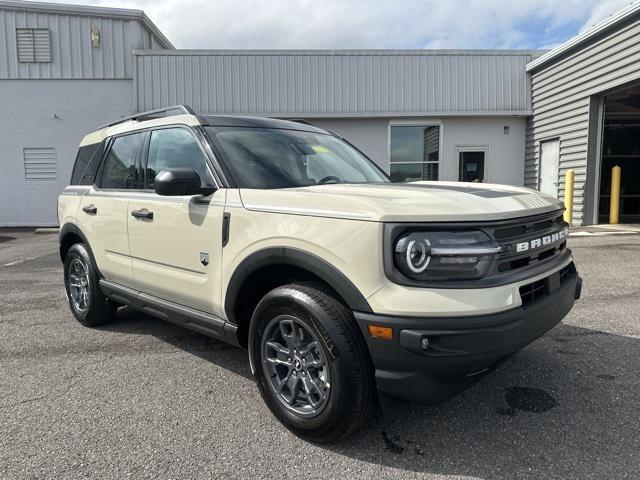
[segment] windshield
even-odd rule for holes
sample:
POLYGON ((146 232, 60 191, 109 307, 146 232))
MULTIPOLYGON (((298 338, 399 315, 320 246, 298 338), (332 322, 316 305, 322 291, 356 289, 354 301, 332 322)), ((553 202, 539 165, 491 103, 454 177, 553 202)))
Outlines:
POLYGON ((323 184, 348 183, 371 183, 390 182, 386 175, 354 148, 333 135, 281 129, 241 127, 206 127, 216 148, 220 150, 227 166, 240 188, 266 189, 299 187, 323 184))

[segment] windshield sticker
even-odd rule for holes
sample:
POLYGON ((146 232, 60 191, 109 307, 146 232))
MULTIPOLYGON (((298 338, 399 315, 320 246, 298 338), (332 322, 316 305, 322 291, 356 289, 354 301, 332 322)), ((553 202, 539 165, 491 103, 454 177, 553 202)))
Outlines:
POLYGON ((329 149, 323 146, 319 145, 311 145, 311 148, 317 153, 328 153, 329 151, 329 149))

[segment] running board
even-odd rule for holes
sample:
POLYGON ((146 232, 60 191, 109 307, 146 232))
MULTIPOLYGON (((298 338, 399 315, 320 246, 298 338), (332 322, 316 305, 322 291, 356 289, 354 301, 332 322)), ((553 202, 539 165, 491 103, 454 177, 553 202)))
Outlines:
POLYGON ((100 278, 99 284, 104 295, 116 302, 126 305, 155 317, 198 332, 240 347, 237 335, 237 327, 214 315, 159 298, 100 278))

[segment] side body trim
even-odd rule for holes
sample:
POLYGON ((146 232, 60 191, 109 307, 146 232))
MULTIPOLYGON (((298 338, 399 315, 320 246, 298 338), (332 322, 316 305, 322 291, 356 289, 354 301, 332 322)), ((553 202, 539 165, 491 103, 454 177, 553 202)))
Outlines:
POLYGON ((363 295, 347 277, 336 268, 321 258, 312 254, 298 249, 287 247, 274 247, 257 251, 250 255, 241 262, 235 270, 226 289, 225 305, 225 311, 230 322, 235 325, 237 324, 234 314, 234 307, 244 283, 248 278, 260 268, 272 265, 284 265, 302 268, 319 277, 336 291, 348 305, 350 309, 363 312, 372 313, 372 309, 363 295))
POLYGON ((161 319, 240 347, 236 334, 237 328, 217 316, 172 302, 102 279, 100 279, 100 287, 105 295, 116 302, 128 305, 150 315, 161 319))

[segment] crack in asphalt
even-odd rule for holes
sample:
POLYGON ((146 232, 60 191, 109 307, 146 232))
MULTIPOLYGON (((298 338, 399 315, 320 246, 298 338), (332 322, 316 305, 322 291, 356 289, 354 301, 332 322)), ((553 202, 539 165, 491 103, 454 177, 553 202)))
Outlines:
POLYGON ((17 406, 29 403, 37 402, 43 400, 55 400, 63 397, 76 385, 81 381, 80 375, 85 372, 81 371, 90 366, 105 363, 112 359, 113 355, 106 358, 94 361, 83 363, 76 367, 72 374, 66 381, 67 385, 63 387, 62 392, 53 392, 29 398, 10 404, 0 406, 0 410, 5 410, 17 406))

